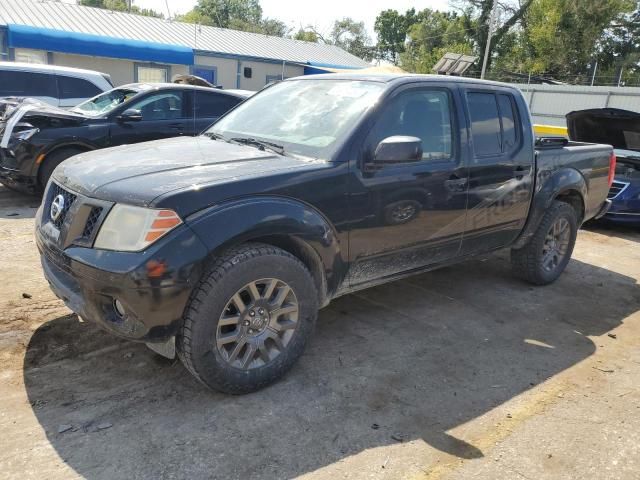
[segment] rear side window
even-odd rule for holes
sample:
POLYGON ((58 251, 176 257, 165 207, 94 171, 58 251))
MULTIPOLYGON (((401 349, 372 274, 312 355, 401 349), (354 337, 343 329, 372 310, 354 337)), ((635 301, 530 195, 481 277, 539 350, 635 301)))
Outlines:
POLYGON ((58 76, 58 85, 61 99, 84 98, 91 98, 103 92, 92 83, 86 80, 72 77, 62 76, 58 76))
POLYGON ((519 128, 517 120, 518 119, 513 99, 510 95, 503 94, 471 92, 466 95, 471 121, 471 130, 475 154, 478 157, 498 155, 512 151, 517 145, 519 128))
POLYGON ((51 75, 42 73, 29 72, 5 70, 0 72, 0 96, 42 97, 47 97, 58 98, 55 77, 51 75))
POLYGON ((497 102, 496 97, 493 93, 478 93, 472 92, 467 95, 469 111, 471 119, 471 127, 473 143, 476 156, 483 156, 494 155, 502 153, 501 140, 501 129, 497 102))
POLYGON ((219 117, 238 104, 241 100, 235 97, 228 95, 196 91, 194 98, 194 108, 196 118, 202 118, 219 117))
POLYGON ((502 136, 503 142, 503 152, 509 152, 516 146, 517 140, 516 116, 513 103, 511 97, 508 95, 501 94, 497 95, 503 134, 502 136))

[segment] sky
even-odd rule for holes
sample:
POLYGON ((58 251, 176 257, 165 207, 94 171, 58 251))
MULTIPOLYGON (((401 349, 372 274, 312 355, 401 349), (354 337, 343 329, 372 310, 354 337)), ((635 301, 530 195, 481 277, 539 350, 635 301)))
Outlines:
MULTIPOLYGON (((364 21, 368 31, 373 38, 374 35, 373 26, 378 13, 386 9, 395 9, 402 13, 412 7, 418 10, 428 8, 444 10, 448 9, 449 0, 305 0, 260 0, 264 16, 279 19, 297 30, 301 26, 313 25, 324 33, 328 33, 335 19, 346 17, 350 17, 358 21, 364 21)), ((134 4, 144 8, 151 8, 167 15, 167 2, 172 15, 188 11, 196 4, 196 0, 134 0, 134 4)))

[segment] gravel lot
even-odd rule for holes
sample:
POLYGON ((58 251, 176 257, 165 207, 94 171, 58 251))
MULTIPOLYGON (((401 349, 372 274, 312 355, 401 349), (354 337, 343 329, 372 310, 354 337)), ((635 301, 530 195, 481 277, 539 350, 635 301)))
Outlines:
POLYGON ((503 253, 343 297, 321 312, 315 337, 302 360, 284 380, 261 392, 237 398, 205 391, 179 364, 158 357, 143 346, 117 340, 88 323, 81 323, 51 294, 42 275, 32 233, 37 200, 0 189, 0 432, 0 471, 6 479, 222 478, 226 479, 277 478, 491 479, 637 479, 640 471, 640 231, 594 228, 580 233, 574 258, 561 280, 550 287, 533 288, 510 277, 508 255, 503 253))

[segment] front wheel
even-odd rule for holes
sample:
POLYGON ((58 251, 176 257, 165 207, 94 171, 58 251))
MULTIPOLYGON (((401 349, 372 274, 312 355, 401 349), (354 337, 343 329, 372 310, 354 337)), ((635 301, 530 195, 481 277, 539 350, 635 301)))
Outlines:
POLYGON ((303 263, 289 253, 275 247, 259 244, 248 244, 232 250, 217 260, 202 280, 195 292, 186 311, 182 329, 177 338, 177 348, 179 356, 186 367, 193 375, 210 388, 227 393, 242 394, 257 390, 277 380, 289 370, 300 356, 313 330, 317 314, 317 292, 311 275, 303 263))
POLYGON ((555 201, 547 211, 534 235, 523 248, 511 250, 511 259, 513 271, 515 275, 535 285, 545 285, 554 282, 564 271, 571 257, 575 243, 578 229, 576 212, 572 206, 563 202, 555 201))

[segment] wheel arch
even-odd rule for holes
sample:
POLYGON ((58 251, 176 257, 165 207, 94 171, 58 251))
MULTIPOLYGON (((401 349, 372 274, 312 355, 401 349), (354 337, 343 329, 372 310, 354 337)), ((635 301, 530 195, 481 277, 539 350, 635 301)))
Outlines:
POLYGON ((65 149, 70 149, 77 150, 81 153, 91 151, 96 149, 96 147, 85 142, 78 141, 59 143, 49 147, 45 151, 41 153, 33 164, 34 168, 31 174, 38 179, 38 183, 40 183, 40 172, 42 167, 50 156, 55 153, 65 149))
POLYGON ((197 213, 187 218, 187 223, 195 232, 208 249, 210 259, 217 257, 229 248, 249 242, 268 244, 282 249, 290 253, 304 263, 313 276, 319 295, 319 305, 325 306, 338 288, 347 270, 337 232, 331 224, 321 213, 311 206, 292 199, 277 197, 257 197, 232 201, 197 213))
POLYGON ((561 201, 569 204, 575 209, 579 227, 585 219, 585 200, 588 190, 586 181, 584 177, 578 170, 571 168, 563 168, 556 171, 537 188, 534 194, 528 220, 520 236, 513 245, 513 248, 522 248, 535 233, 544 216, 545 211, 551 206, 554 201, 561 201))

